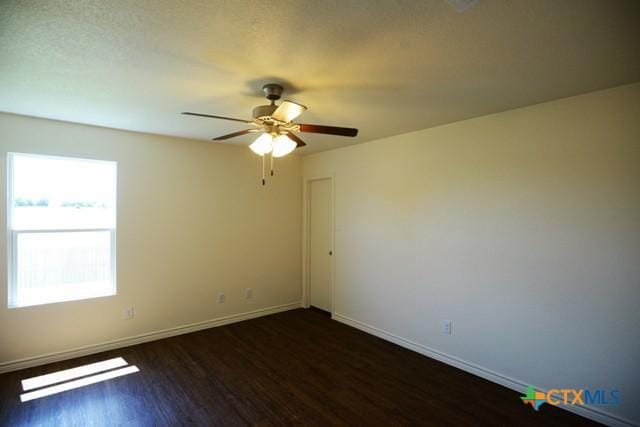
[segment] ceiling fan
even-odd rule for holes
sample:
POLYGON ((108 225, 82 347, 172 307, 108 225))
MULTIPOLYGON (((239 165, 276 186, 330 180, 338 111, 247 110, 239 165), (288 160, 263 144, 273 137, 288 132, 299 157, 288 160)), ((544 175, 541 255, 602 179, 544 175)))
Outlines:
POLYGON ((294 119, 304 112, 307 108, 300 104, 291 101, 285 100, 278 105, 274 103, 281 98, 283 87, 274 83, 263 85, 264 94, 271 104, 258 106, 253 109, 253 120, 246 120, 221 116, 190 112, 185 112, 181 114, 234 121, 244 123, 253 127, 247 129, 217 137, 211 140, 220 141, 251 133, 260 133, 259 137, 250 145, 250 150, 263 157, 263 177, 262 184, 265 185, 264 174, 264 155, 271 153, 271 175, 273 175, 273 158, 285 156, 298 147, 302 147, 307 144, 295 134, 299 132, 324 134, 340 136, 355 137, 359 129, 330 126, 292 123, 294 119))

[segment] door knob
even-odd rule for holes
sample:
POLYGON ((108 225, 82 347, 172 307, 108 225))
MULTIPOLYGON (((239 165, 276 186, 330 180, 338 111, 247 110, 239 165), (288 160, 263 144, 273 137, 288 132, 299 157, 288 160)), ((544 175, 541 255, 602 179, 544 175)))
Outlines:
POLYGON ((329 253, 330 257, 331 255, 332 257, 333 251, 330 250, 329 253))

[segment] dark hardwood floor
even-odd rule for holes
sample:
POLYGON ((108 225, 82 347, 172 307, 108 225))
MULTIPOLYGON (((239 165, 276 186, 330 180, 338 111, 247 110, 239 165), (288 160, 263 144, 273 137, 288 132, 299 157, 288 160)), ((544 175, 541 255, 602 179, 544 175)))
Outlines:
POLYGON ((434 425, 504 425, 521 426, 554 425, 597 425, 585 419, 549 405, 543 405, 538 412, 523 404, 518 393, 334 321, 317 311, 300 309, 230 325, 61 362, 0 375, 0 426, 63 425, 85 426, 94 425, 264 425, 434 425), (139 367, 140 372, 24 403, 20 403, 21 379, 104 360, 119 356, 139 367))

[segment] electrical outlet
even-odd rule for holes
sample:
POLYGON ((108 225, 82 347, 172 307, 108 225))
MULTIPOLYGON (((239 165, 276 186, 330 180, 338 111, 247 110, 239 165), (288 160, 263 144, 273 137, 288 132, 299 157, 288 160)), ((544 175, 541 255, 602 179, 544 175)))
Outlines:
POLYGON ((222 292, 220 292, 217 299, 218 303, 224 303, 226 299, 226 297, 224 293, 222 292))
POLYGON ((124 318, 128 320, 129 319, 133 319, 134 317, 134 308, 132 307, 128 307, 130 308, 126 308, 124 312, 124 318))
POLYGON ((253 291, 252 288, 246 288, 245 291, 245 299, 252 299, 253 295, 253 291))
POLYGON ((452 335, 452 321, 450 320, 443 320, 442 323, 442 333, 448 335, 452 335))

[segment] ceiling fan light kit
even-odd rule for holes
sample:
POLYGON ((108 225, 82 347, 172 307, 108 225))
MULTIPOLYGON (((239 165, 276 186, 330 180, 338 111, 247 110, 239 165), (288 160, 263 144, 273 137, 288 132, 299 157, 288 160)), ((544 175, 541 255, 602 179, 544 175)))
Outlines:
POLYGON ((270 83, 263 86, 265 98, 269 100, 271 104, 258 106, 253 109, 253 121, 199 113, 185 112, 181 114, 246 123, 254 127, 214 138, 213 141, 220 141, 251 133, 260 133, 259 137, 248 147, 255 153, 262 157, 263 168, 262 185, 266 185, 265 174, 265 155, 271 153, 271 176, 273 176, 273 157, 282 157, 292 152, 298 147, 302 147, 306 145, 295 133, 301 132, 308 133, 316 133, 340 136, 355 137, 359 130, 352 128, 292 123, 296 118, 308 108, 292 101, 284 100, 278 106, 274 103, 282 97, 283 87, 274 83, 270 83))
POLYGON ((271 153, 273 157, 282 157, 292 152, 298 145, 293 141, 286 135, 280 135, 274 138, 273 137, 272 147, 272 151, 271 153))
POLYGON ((272 139, 273 139, 271 135, 267 133, 264 133, 258 137, 249 147, 253 152, 257 154, 262 156, 271 152, 273 147, 272 144, 272 139))

